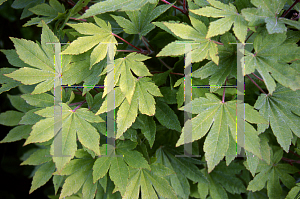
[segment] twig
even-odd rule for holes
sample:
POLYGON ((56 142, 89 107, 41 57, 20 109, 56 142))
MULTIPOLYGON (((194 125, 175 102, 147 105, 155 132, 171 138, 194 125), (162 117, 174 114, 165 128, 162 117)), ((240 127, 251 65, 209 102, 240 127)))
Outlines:
POLYGON ((253 73, 250 73, 253 75, 258 79, 261 81, 265 81, 253 73))
POLYGON ((158 59, 162 64, 168 68, 168 69, 173 70, 170 66, 169 66, 163 61, 159 58, 158 59))
MULTIPOLYGON (((171 6, 178 10, 182 12, 184 14, 188 16, 187 11, 183 10, 180 8, 174 5, 171 6)), ((163 2, 167 4, 171 4, 171 3, 165 0, 160 0, 163 2)))
POLYGON ((300 0, 295 0, 295 2, 291 5, 289 9, 284 12, 281 16, 281 17, 285 17, 296 4, 300 2, 300 0))
POLYGON ((262 93, 266 94, 258 84, 248 75, 246 75, 259 89, 262 93))

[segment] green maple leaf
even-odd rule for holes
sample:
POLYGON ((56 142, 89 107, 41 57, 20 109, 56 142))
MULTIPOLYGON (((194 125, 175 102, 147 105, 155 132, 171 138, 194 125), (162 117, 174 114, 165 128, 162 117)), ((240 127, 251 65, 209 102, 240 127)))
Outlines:
POLYGON ((24 24, 25 27, 28 26, 36 24, 38 24, 38 27, 42 26, 41 20, 45 21, 46 25, 54 20, 59 19, 63 17, 65 12, 65 8, 63 4, 56 0, 50 0, 49 3, 50 4, 42 3, 37 5, 33 7, 28 9, 31 12, 37 15, 39 15, 39 17, 32 18, 24 24))
MULTIPOLYGON (((288 164, 283 164, 279 163, 283 155, 283 150, 279 147, 272 147, 271 154, 271 164, 269 165, 262 161, 261 160, 259 164, 256 172, 258 173, 254 178, 249 184, 247 188, 247 190, 251 191, 253 192, 258 191, 264 188, 267 182, 267 186, 268 196, 271 199, 279 198, 277 197, 282 195, 282 191, 282 186, 281 188, 279 178, 285 186, 290 189, 294 186, 295 186, 295 179, 291 176, 288 174, 292 174, 299 171, 297 168, 288 164)), ((244 164, 247 168, 248 166, 245 161, 244 164)))
POLYGON ((141 39, 141 37, 146 35, 152 30, 155 28, 155 25, 151 24, 151 20, 152 21, 167 10, 172 6, 172 4, 166 5, 156 6, 155 4, 151 4, 147 3, 140 10, 132 11, 125 11, 128 16, 130 20, 123 18, 125 17, 111 15, 124 30, 126 33, 131 34, 139 34, 139 38, 141 39))
POLYGON ((130 11, 137 10, 141 9, 144 5, 148 3, 148 2, 152 4, 157 4, 157 0, 108 0, 100 2, 99 2, 91 6, 80 18, 81 19, 107 12, 111 12, 119 10, 124 11, 130 11))
POLYGON ((170 199, 176 199, 178 198, 175 193, 173 189, 165 178, 165 176, 174 175, 174 171, 158 163, 152 163, 150 166, 152 170, 144 169, 135 169, 129 168, 130 173, 130 177, 127 184, 126 191, 123 197, 125 199, 138 199, 140 191, 141 189, 141 194, 142 198, 150 198, 157 199, 162 197, 170 199))
POLYGON ((249 23, 249 26, 255 26, 266 23, 266 27, 268 31, 269 34, 280 33, 286 32, 287 30, 286 26, 284 25, 287 24, 293 26, 296 28, 300 29, 300 25, 298 22, 291 20, 285 18, 279 17, 279 15, 284 6, 287 1, 288 0, 251 0, 252 4, 258 8, 246 8, 242 10, 242 14, 249 23))
MULTIPOLYGON (((89 123, 105 122, 99 116, 95 116, 92 112, 85 108, 81 108, 73 112, 71 108, 67 105, 63 103, 62 106, 62 144, 61 146, 63 155, 69 155, 69 157, 53 157, 53 161, 54 161, 59 172, 74 156, 75 152, 77 148, 76 137, 77 136, 82 145, 100 155, 99 146, 100 135, 94 127, 89 123)), ((54 137, 54 108, 53 106, 34 112, 37 114, 46 118, 39 121, 32 127, 32 131, 29 136, 24 145, 30 144, 31 143, 44 142, 48 141, 54 137)), ((51 146, 51 155, 54 155, 54 141, 51 146)))
POLYGON ((89 50, 94 47, 96 47, 92 51, 90 58, 90 69, 95 64, 99 62, 105 58, 107 54, 108 43, 112 43, 114 47, 114 55, 116 52, 116 48, 117 42, 115 38, 112 34, 112 31, 110 23, 106 24, 106 22, 99 18, 95 16, 94 19, 97 25, 90 23, 66 24, 74 28, 78 32, 84 35, 88 35, 89 36, 80 37, 71 43, 61 54, 68 54, 77 55, 85 52, 89 50))
POLYGON ((37 169, 34 174, 31 188, 29 193, 31 193, 48 182, 52 176, 55 170, 55 165, 52 160, 50 156, 50 148, 48 147, 44 149, 38 149, 31 154, 25 161, 20 164, 23 165, 39 165, 37 169))
POLYGON ((296 43, 283 43, 287 37, 285 33, 275 34, 268 34, 265 30, 262 34, 258 34, 254 41, 254 45, 255 53, 253 54, 247 51, 246 50, 245 63, 245 73, 249 74, 255 71, 255 69, 258 71, 263 79, 270 94, 274 92, 276 85, 274 79, 284 86, 290 88, 294 91, 300 88, 300 71, 296 68, 297 62, 291 65, 287 63, 300 59, 299 52, 298 54, 299 48, 296 43))
POLYGON ((268 120, 269 124, 258 125, 258 130, 261 132, 268 128, 270 123, 273 132, 278 142, 287 153, 288 151, 293 137, 293 133, 298 137, 300 137, 300 130, 299 126, 300 120, 300 109, 299 102, 300 90, 293 91, 279 84, 278 83, 276 89, 272 95, 267 95, 263 94, 259 96, 254 106, 255 108, 259 110, 260 114, 264 116, 268 120))
POLYGON ((174 188, 176 195, 181 197, 183 198, 187 198, 190 194, 190 186, 188 180, 189 179, 195 182, 207 180, 205 176, 200 171, 197 167, 197 166, 190 162, 182 158, 175 158, 174 155, 169 152, 169 150, 164 147, 163 148, 159 148, 156 152, 156 159, 157 157, 156 163, 160 163, 164 165, 166 167, 170 169, 175 171, 175 173, 177 174, 168 176, 167 178, 170 183, 170 185, 174 188))
POLYGON ((242 42, 244 42, 246 38, 247 32, 247 22, 242 15, 239 14, 237 10, 233 4, 229 3, 229 5, 222 3, 216 0, 206 0, 212 5, 210 6, 206 6, 206 7, 195 10, 189 10, 193 13, 204 16, 209 17, 217 18, 224 17, 221 19, 219 19, 215 21, 211 22, 207 33, 206 38, 210 38, 217 35, 223 34, 228 31, 229 31, 232 25, 233 24, 234 24, 233 31, 238 39, 242 42))
MULTIPOLYGON (((128 182, 129 174, 129 166, 135 168, 143 168, 149 170, 151 169, 147 162, 142 155, 142 154, 137 151, 133 150, 136 146, 137 142, 125 141, 120 141, 116 147, 116 155, 123 155, 123 157, 113 157, 115 156, 110 157, 112 154, 107 154, 106 148, 112 147, 106 144, 101 147, 101 153, 104 154, 106 153, 107 156, 102 156, 97 159, 93 167, 93 181, 94 183, 105 176, 109 169, 109 175, 112 180, 116 184, 115 190, 119 190, 122 196, 124 195, 126 190, 126 186, 128 182)), ((114 150, 110 150, 111 152, 114 150)))
POLYGON ((172 33, 182 39, 181 43, 177 41, 171 43, 166 46, 161 50, 157 56, 178 56, 187 53, 187 49, 186 51, 184 41, 188 41, 192 42, 191 47, 192 48, 191 55, 192 63, 199 62, 205 59, 212 59, 212 61, 218 65, 219 64, 218 49, 216 44, 209 38, 205 38, 207 31, 205 24, 196 18, 190 17, 193 27, 190 26, 183 23, 169 22, 154 22, 152 23, 158 26, 163 26, 170 30, 172 33))
POLYGON ((45 44, 48 43, 58 43, 59 41, 57 38, 45 23, 43 21, 43 26, 41 40, 41 47, 39 44, 23 39, 11 38, 15 46, 17 54, 18 54, 21 60, 33 67, 23 67, 9 74, 5 74, 5 76, 12 78, 26 85, 31 85, 39 83, 35 88, 32 94, 36 94, 41 93, 48 91, 52 89, 54 85, 55 70, 54 69, 54 55, 55 55, 53 46, 45 44))
MULTIPOLYGON (((226 153, 236 147, 235 144, 229 144, 232 138, 236 144, 236 106, 236 101, 229 101, 223 104, 220 99, 213 94, 209 93, 206 93, 206 98, 201 97, 194 100, 185 106, 192 108, 192 114, 198 114, 197 116, 186 122, 186 124, 192 124, 192 130, 187 132, 192 137, 192 141, 197 140, 205 136, 208 131, 209 131, 204 144, 204 150, 206 159, 208 163, 208 172, 211 172, 218 163, 222 160, 226 153)), ((249 105, 245 103, 245 150, 250 151, 261 159, 260 145, 259 140, 258 133, 250 123, 268 123, 265 119, 249 105)), ((184 144, 184 133, 182 133, 176 145, 176 147, 184 144)), ((183 107, 178 110, 184 110, 184 107, 183 107)), ((181 132, 184 132, 184 126, 181 132)))
POLYGON ((209 81, 209 85, 211 85, 210 90, 212 92, 216 91, 218 85, 223 85, 227 77, 230 75, 236 76, 237 67, 236 62, 237 58, 236 57, 236 47, 233 45, 228 44, 231 43, 235 43, 236 41, 235 37, 230 33, 225 33, 225 34, 221 36, 221 40, 224 44, 224 46, 218 46, 219 56, 222 61, 219 65, 218 65, 212 61, 209 62, 202 67, 192 73, 192 77, 204 79, 210 76, 209 81))
POLYGON ((235 175, 240 173, 241 171, 244 167, 241 165, 237 163, 232 163, 228 166, 227 167, 224 161, 219 164, 216 167, 211 173, 208 173, 207 168, 201 170, 201 173, 207 178, 209 183, 205 182, 207 181, 201 180, 198 184, 198 190, 201 198, 206 198, 208 194, 209 194, 212 199, 222 198, 227 199, 231 197, 228 197, 228 192, 232 194, 238 194, 245 193, 246 191, 246 187, 244 186, 242 180, 235 176, 235 175))
POLYGON ((61 199, 67 196, 72 196, 70 195, 77 193, 82 187, 82 197, 88 199, 93 199, 95 195, 97 184, 93 184, 93 174, 92 176, 93 170, 92 170, 95 160, 90 155, 90 154, 82 149, 78 149, 80 150, 77 150, 75 155, 77 159, 71 160, 63 169, 60 173, 56 172, 55 171, 54 175, 58 175, 67 176, 64 183, 62 187, 62 190, 59 198, 61 199))

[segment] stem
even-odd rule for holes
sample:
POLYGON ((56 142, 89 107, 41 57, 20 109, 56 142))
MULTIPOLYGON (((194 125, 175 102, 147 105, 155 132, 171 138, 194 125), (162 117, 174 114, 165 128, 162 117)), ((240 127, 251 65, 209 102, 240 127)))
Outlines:
MULTIPOLYGON (((180 73, 176 73, 170 72, 170 74, 178 75, 182 76, 186 76, 184 74, 180 73)), ((149 72, 152 74, 163 73, 165 72, 154 71, 149 72)))
POLYGON ((81 105, 80 103, 74 110, 71 111, 74 112, 83 105, 86 101, 85 99, 82 103, 81 101, 81 105))
POLYGON ((81 93, 82 95, 82 92, 79 88, 75 88, 81 93))
POLYGON ((226 102, 225 101, 225 95, 226 83, 228 78, 226 78, 225 83, 224 87, 225 85, 223 92, 222 99, 222 103, 226 102))
POLYGON ((158 59, 162 64, 168 68, 168 69, 173 70, 170 66, 169 66, 163 61, 159 58, 158 59))
POLYGON ((75 103, 69 104, 69 106, 72 106, 83 103, 81 102, 77 102, 75 103))
POLYGON ((139 53, 146 54, 148 53, 144 51, 144 50, 137 47, 133 45, 121 37, 116 34, 113 33, 111 34, 120 39, 131 46, 139 51, 141 52, 139 53))
POLYGON ((257 87, 258 87, 261 92, 267 95, 257 83, 248 75, 246 75, 256 86, 257 87))
POLYGON ((128 50, 116 50, 119 52, 135 52, 139 53, 141 51, 128 50))
MULTIPOLYGON (((187 11, 185 11, 178 7, 174 5, 171 6, 178 10, 182 12, 184 14, 188 16, 187 13, 187 11)), ((165 0, 160 0, 163 2, 167 4, 171 4, 171 3, 165 0)))
POLYGON ((100 93, 96 88, 92 88, 98 93, 100 93))
POLYGON ((261 81, 265 81, 253 73, 250 73, 253 75, 258 79, 261 81))
POLYGON ((142 37, 142 40, 150 55, 151 51, 152 52, 149 48, 144 39, 144 37, 142 37))
POLYGON ((183 8, 185 12, 187 11, 186 6, 186 0, 183 0, 183 8))
POLYGON ((85 19, 79 19, 72 17, 70 17, 70 19, 77 20, 85 22, 87 22, 87 20, 85 19))
POLYGON ((295 0, 295 2, 291 5, 289 9, 284 12, 281 16, 281 17, 285 17, 295 5, 299 2, 300 2, 300 0, 295 0))
POLYGON ((288 151, 291 153, 299 157, 300 159, 300 155, 299 155, 296 153, 292 151, 288 151))
POLYGON ((225 45, 223 43, 216 41, 212 40, 213 42, 220 45, 225 45))
POLYGON ((154 48, 148 41, 144 36, 142 36, 147 43, 151 48, 153 51, 154 49, 154 48))
POLYGON ((254 32, 253 32, 246 38, 245 43, 246 43, 248 39, 252 36, 254 32))

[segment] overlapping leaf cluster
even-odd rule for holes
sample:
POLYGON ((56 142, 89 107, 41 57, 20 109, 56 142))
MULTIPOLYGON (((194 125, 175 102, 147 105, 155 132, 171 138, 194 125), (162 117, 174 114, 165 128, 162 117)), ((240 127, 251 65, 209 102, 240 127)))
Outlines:
MULTIPOLYGON (((110 0, 95 2, 79 0, 70 10, 56 0, 27 2, 16 0, 11 7, 24 9, 22 16, 38 15, 24 25, 37 25, 42 27, 41 42, 10 37, 16 49, 2 50, 13 67, 0 69, 0 94, 16 87, 20 89, 21 95, 6 95, 15 109, 0 113, 0 124, 14 127, 0 143, 25 140, 24 145, 35 144, 36 148, 22 164, 36 166, 30 193, 42 186, 52 178, 56 196, 48 198, 118 198, 138 199, 173 198, 183 199, 192 198, 211 199, 230 198, 294 198, 299 190, 299 166, 292 164, 300 161, 290 159, 292 150, 297 159, 300 154, 300 55, 299 51, 300 29, 299 21, 282 17, 283 9, 289 8, 294 2, 285 0, 186 0, 181 6, 183 13, 174 12, 174 7, 179 6, 178 0, 172 2, 152 0, 110 0), (236 88, 219 88, 223 85, 236 86, 237 73, 238 51, 235 45, 240 42, 253 43, 245 46, 245 97, 244 141, 245 159, 237 159, 237 150, 242 146, 237 141, 237 132, 241 130, 237 124, 236 111, 237 105, 236 88), (61 76, 63 85, 84 85, 83 89, 62 89, 61 121, 55 120, 54 103, 54 76, 61 76), (192 63, 192 102, 183 105, 185 97, 185 77, 179 78, 185 68, 184 56, 190 56, 192 63), (62 47, 62 72, 55 71, 55 49, 53 43, 62 42, 65 36, 71 42, 62 47), (107 119, 115 120, 115 148, 107 144, 107 119), (61 123, 61 151, 64 156, 56 156, 55 141, 59 134, 56 128, 56 122, 61 123), (183 156, 186 136, 191 137, 190 143, 195 157, 183 156), (116 118, 107 118, 106 112, 112 111, 107 94, 113 94, 116 118), (114 58, 114 78, 109 78, 108 73, 113 72, 108 67, 109 55, 114 58), (190 110, 191 119, 184 121, 184 110, 190 110), (90 6, 83 15, 82 8, 90 6), (80 18, 76 22, 69 20, 75 17, 80 18), (107 84, 112 84, 114 88, 109 90, 107 84), (104 88, 97 88, 93 85, 104 85, 104 88), (191 131, 187 131, 187 126, 191 126, 191 131)), ((299 4, 294 9, 299 12, 299 4)))

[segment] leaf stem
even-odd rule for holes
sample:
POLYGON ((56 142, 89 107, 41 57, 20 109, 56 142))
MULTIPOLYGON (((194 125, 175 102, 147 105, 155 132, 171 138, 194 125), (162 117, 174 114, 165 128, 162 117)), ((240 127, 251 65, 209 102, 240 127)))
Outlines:
MULTIPOLYGON (((178 10, 182 12, 184 14, 188 16, 187 11, 183 10, 180 8, 174 5, 171 6, 178 10)), ((160 0, 163 2, 167 4, 171 4, 171 3, 165 0, 160 0)))
MULTIPOLYGON (((178 75, 182 76, 186 76, 184 74, 180 73, 176 73, 170 72, 170 74, 178 75)), ((152 74, 163 73, 165 72, 155 71, 151 71, 150 73, 152 74)))
POLYGON ((85 19, 79 19, 72 17, 70 17, 70 19, 77 20, 85 22, 87 22, 87 20, 85 19))
POLYGON ((168 69, 173 70, 170 66, 169 66, 163 61, 159 58, 158 59, 162 64, 168 68, 168 69))
POLYGON ((71 111, 74 112, 83 105, 86 101, 85 99, 84 101, 79 104, 76 108, 71 111))
POLYGON ((130 43, 121 37, 114 33, 111 34, 120 39, 131 46, 139 51, 139 53, 146 54, 144 55, 149 54, 148 51, 146 51, 135 46, 130 43))
POLYGON ((225 45, 222 43, 217 41, 211 40, 213 42, 220 45, 225 45))
POLYGON ((281 16, 281 17, 285 17, 296 4, 300 2, 300 0, 295 0, 295 2, 291 5, 289 9, 284 12, 281 16))
POLYGON ((261 92, 267 95, 257 83, 248 75, 246 75, 256 86, 257 87, 258 87, 261 92))
POLYGON ((186 13, 187 10, 186 5, 186 0, 183 0, 183 9, 186 13))
POLYGON ((249 38, 253 35, 254 31, 246 38, 245 43, 246 43, 249 38))
POLYGON ((135 52, 139 53, 141 51, 128 50, 116 50, 119 52, 135 52))
POLYGON ((222 103, 226 102, 225 101, 225 95, 226 83, 228 79, 228 76, 225 81, 225 85, 223 86, 225 86, 223 92, 222 99, 222 103))
POLYGON ((253 73, 250 73, 253 75, 258 79, 261 81, 265 81, 253 73))

